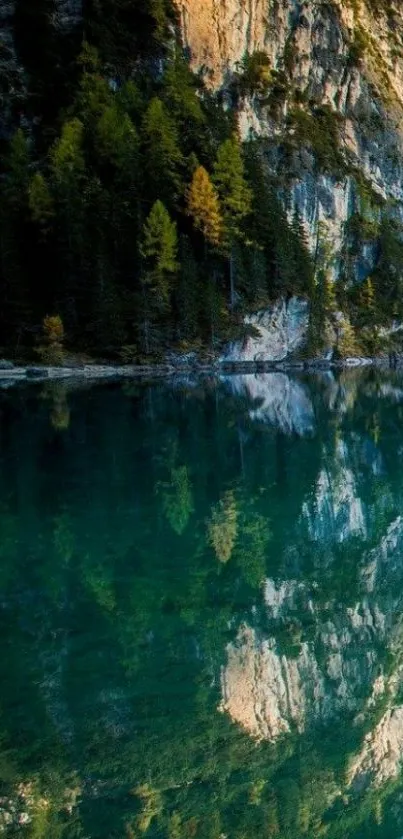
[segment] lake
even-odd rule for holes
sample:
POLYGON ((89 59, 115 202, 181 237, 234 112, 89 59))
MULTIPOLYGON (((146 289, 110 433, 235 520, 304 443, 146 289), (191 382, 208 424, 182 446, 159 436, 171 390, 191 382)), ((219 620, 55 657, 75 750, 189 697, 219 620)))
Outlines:
POLYGON ((366 370, 290 378, 283 373, 213 379, 87 386, 72 382, 11 387, 0 392, 0 834, 38 839, 149 839, 302 839, 401 839, 403 827, 403 376, 366 370))

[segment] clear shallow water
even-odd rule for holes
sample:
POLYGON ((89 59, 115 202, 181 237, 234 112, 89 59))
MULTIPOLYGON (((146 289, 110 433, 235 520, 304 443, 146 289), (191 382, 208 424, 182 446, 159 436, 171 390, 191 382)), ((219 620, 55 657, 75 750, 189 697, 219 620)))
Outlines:
POLYGON ((280 374, 215 382, 78 388, 56 385, 3 391, 0 400, 0 827, 5 836, 195 839, 300 839, 304 837, 401 839, 403 828, 403 378, 353 373, 292 380, 280 374))

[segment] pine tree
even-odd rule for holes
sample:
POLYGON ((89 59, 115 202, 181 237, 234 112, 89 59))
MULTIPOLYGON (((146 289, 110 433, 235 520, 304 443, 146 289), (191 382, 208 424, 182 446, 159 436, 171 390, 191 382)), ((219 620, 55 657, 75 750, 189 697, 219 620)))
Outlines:
POLYGON ((194 226, 203 233, 203 235, 208 243, 214 246, 218 246, 221 240, 223 223, 222 220, 217 193, 206 170, 203 166, 199 166, 194 173, 191 185, 187 193, 187 209, 193 220, 194 226))
POLYGON ((161 198, 165 203, 170 204, 174 203, 182 190, 182 181, 181 172, 183 165, 183 158, 180 148, 178 132, 174 121, 171 117, 161 99, 156 97, 151 100, 143 120, 142 132, 144 147, 144 166, 147 179, 147 189, 154 199, 161 198))
POLYGON ((242 222, 251 211, 252 194, 246 182, 240 146, 237 136, 235 134, 219 147, 214 168, 214 182, 217 188, 220 199, 224 225, 224 237, 225 249, 229 256, 230 266, 230 303, 232 309, 235 305, 235 281, 233 259, 233 245, 235 238, 242 237, 242 222))
POLYGON ((158 200, 154 205, 144 226, 140 249, 140 253, 143 260, 143 270, 141 280, 143 292, 143 308, 142 329, 144 344, 147 354, 151 352, 151 344, 156 342, 155 337, 159 326, 168 313, 173 280, 178 270, 177 257, 177 235, 176 224, 172 222, 168 212, 162 202, 158 200))
POLYGON ((42 327, 43 335, 43 343, 38 347, 37 351, 42 361, 47 364, 54 366, 62 365, 64 360, 64 349, 63 345, 65 337, 64 326, 61 317, 58 315, 48 316, 44 318, 42 327))
POLYGON ((293 291, 304 294, 311 294, 313 290, 314 280, 313 263, 310 255, 308 239, 298 209, 295 208, 292 221, 293 247, 295 266, 295 279, 293 291))
POLYGON ((96 127, 96 150, 101 159, 109 162, 127 178, 133 171, 136 165, 139 145, 136 130, 129 116, 113 105, 106 108, 101 115, 96 127))
POLYGON ((87 287, 83 277, 84 256, 87 245, 86 229, 87 215, 86 192, 88 176, 86 169, 84 150, 84 126, 78 118, 73 118, 63 125, 61 135, 51 148, 49 153, 50 187, 53 198, 57 220, 55 225, 56 241, 60 271, 58 282, 57 294, 53 299, 60 308, 68 329, 71 334, 85 308, 83 298, 87 297, 87 287))
POLYGON ((83 232, 83 188, 85 172, 85 163, 83 146, 84 134, 84 127, 80 120, 74 118, 63 125, 61 137, 55 143, 50 152, 50 168, 54 190, 68 243, 70 249, 81 248, 83 232))
POLYGON ((76 101, 76 105, 75 112, 86 127, 86 130, 92 133, 98 120, 107 108, 113 106, 114 100, 113 93, 106 79, 102 74, 100 59, 97 50, 86 42, 84 42, 81 53, 78 59, 78 63, 83 69, 78 95, 76 101))
POLYGON ((83 150, 83 125, 79 119, 75 118, 64 124, 61 137, 55 144, 50 154, 52 171, 56 182, 64 187, 68 187, 72 182, 75 186, 77 177, 82 174, 85 168, 83 150))
POLYGON ((358 299, 359 310, 358 315, 358 320, 360 325, 367 326, 371 325, 374 322, 376 314, 376 303, 374 286, 371 277, 368 277, 359 290, 358 299))
POLYGON ((337 301, 335 284, 331 277, 329 271, 320 273, 320 278, 322 285, 323 308, 326 316, 331 317, 337 311, 337 301))
POLYGON ((28 190, 29 207, 33 221, 40 225, 44 232, 48 229, 50 221, 54 215, 54 208, 52 196, 45 179, 38 171, 33 177, 30 182, 28 190))
POLYGON ((200 130, 200 126, 205 123, 205 117, 200 100, 197 95, 197 90, 200 85, 184 57, 182 51, 176 50, 172 59, 167 62, 166 69, 163 81, 164 87, 164 97, 180 128, 181 138, 185 133, 187 141, 197 141, 197 135, 200 130))

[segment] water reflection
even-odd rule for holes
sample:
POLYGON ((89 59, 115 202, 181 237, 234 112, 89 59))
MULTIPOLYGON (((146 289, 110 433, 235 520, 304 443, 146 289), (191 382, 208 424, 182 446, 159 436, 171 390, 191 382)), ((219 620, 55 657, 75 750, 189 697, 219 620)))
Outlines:
POLYGON ((289 378, 283 374, 164 384, 76 388, 71 385, 8 389, 1 397, 0 478, 0 830, 6 836, 49 837, 146 837, 219 839, 328 837, 332 839, 399 839, 403 831, 403 576, 402 459, 403 380, 353 371, 336 376, 289 378))

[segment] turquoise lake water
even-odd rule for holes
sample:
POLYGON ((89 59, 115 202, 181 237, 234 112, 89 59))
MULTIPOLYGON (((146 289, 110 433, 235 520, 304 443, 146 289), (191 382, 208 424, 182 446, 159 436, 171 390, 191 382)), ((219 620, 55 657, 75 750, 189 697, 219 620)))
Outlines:
POLYGON ((0 830, 7 837, 113 839, 273 839, 401 839, 403 832, 403 376, 353 371, 292 379, 282 374, 231 377, 227 379, 92 386, 49 384, 5 389, 0 394, 0 830))

